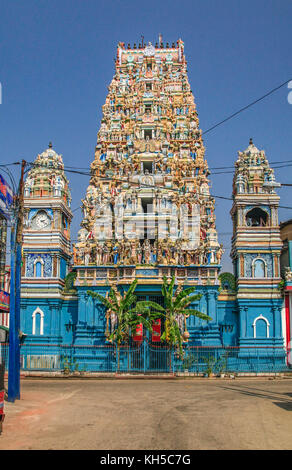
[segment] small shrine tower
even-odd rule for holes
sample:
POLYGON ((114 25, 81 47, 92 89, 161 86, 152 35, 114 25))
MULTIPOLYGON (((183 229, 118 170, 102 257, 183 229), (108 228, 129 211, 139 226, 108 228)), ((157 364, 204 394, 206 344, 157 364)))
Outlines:
POLYGON ((65 277, 68 271, 68 265, 71 258, 70 243, 70 226, 72 215, 70 208, 71 198, 67 178, 64 172, 62 157, 54 151, 50 142, 48 149, 38 155, 28 174, 25 182, 24 197, 24 207, 23 254, 21 302, 21 327, 23 332, 28 335, 28 340, 54 340, 61 335, 61 323, 60 318, 63 287, 65 277))
POLYGON ((270 167, 264 151, 257 150, 251 139, 248 148, 242 152, 238 152, 238 159, 235 164, 235 172, 233 184, 233 206, 231 212, 233 223, 233 235, 231 256, 233 260, 234 272, 237 282, 237 301, 239 312, 239 346, 282 346, 281 309, 282 299, 279 284, 281 280, 280 271, 280 256, 282 245, 280 234, 278 218, 278 207, 280 198, 274 189, 281 185, 275 181, 274 172, 270 167))

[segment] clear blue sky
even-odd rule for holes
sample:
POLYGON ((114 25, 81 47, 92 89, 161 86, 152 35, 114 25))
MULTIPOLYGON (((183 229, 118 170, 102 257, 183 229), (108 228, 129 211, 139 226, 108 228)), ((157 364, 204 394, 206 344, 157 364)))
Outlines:
MULTIPOLYGON (((164 42, 172 42, 181 37, 184 41, 190 81, 197 105, 201 128, 205 130, 278 85, 292 77, 291 57, 291 36, 292 4, 291 0, 185 0, 141 1, 57 0, 1 0, 0 39, 1 43, 0 80, 2 84, 3 102, 0 106, 0 162, 7 163, 23 158, 30 162, 52 142, 55 150, 63 155, 65 165, 88 167, 93 159, 97 132, 100 124, 101 110, 114 69, 117 42, 138 43, 144 34, 145 41, 156 42, 161 32, 164 42)), ((287 103, 288 89, 287 85, 263 101, 206 135, 204 139, 209 167, 234 165, 238 151, 247 148, 250 136, 260 149, 264 149, 270 161, 292 160, 291 141, 292 106, 287 103)), ((223 270, 232 269, 229 260, 231 223, 229 212, 232 202, 217 199, 216 209, 219 238, 227 250, 223 258, 223 270)), ((72 208, 78 207, 88 184, 89 178, 68 174, 73 195, 72 208)), ((211 176, 213 194, 230 197, 232 189, 232 174, 211 176)), ((291 183, 292 167, 275 170, 277 181, 291 183)), ((292 206, 292 189, 283 188, 279 190, 282 205, 292 206)), ((81 218, 81 211, 76 211, 71 231, 75 239, 81 218)), ((292 219, 292 210, 281 209, 280 220, 292 219)))

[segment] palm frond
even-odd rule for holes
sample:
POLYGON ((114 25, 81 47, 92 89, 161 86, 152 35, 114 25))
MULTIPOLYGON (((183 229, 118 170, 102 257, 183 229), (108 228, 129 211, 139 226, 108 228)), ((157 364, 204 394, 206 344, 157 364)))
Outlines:
POLYGON ((170 298, 172 299, 173 297, 173 292, 175 281, 175 277, 173 274, 171 281, 169 285, 168 293, 170 298))
POLYGON ((112 288, 111 288, 109 293, 109 297, 112 301, 115 306, 118 307, 118 301, 115 290, 112 288))
POLYGON ((148 317, 149 315, 149 310, 145 308, 140 308, 136 306, 136 307, 133 308, 127 311, 126 315, 134 315, 134 314, 142 316, 141 315, 145 316, 143 317, 148 317))
POLYGON ((176 303, 175 301, 174 305, 174 309, 180 309, 184 308, 194 302, 197 302, 199 299, 197 294, 195 295, 187 296, 183 298, 181 298, 179 302, 176 303))
POLYGON ((136 305, 137 306, 139 306, 149 308, 153 308, 159 311, 163 312, 165 311, 164 307, 157 303, 153 301, 138 301, 136 305))
POLYGON ((112 308, 113 306, 111 302, 106 298, 100 294, 96 293, 92 291, 88 290, 87 293, 89 295, 93 298, 100 300, 100 302, 108 308, 112 308))
POLYGON ((132 295, 126 296, 121 301, 121 306, 122 310, 126 311, 127 310, 133 305, 136 303, 137 298, 136 296, 131 294, 132 295))
POLYGON ((125 300, 127 300, 131 295, 132 297, 132 295, 135 290, 136 286, 138 282, 138 281, 136 278, 132 283, 127 291, 125 296, 125 300))
POLYGON ((182 313, 185 315, 190 315, 195 316, 203 320, 210 321, 212 320, 212 318, 206 314, 203 313, 195 309, 186 309, 181 312, 182 313))
POLYGON ((172 299, 169 294, 169 286, 168 281, 166 276, 163 276, 163 283, 161 289, 162 294, 164 298, 164 300, 165 308, 167 309, 171 308, 172 299))
MULTIPOLYGON (((174 306, 176 306, 180 301, 182 299, 192 294, 196 289, 196 287, 195 286, 183 290, 178 294, 176 296, 174 302, 174 306)), ((197 294, 199 300, 200 297, 201 299, 201 294, 197 294)))

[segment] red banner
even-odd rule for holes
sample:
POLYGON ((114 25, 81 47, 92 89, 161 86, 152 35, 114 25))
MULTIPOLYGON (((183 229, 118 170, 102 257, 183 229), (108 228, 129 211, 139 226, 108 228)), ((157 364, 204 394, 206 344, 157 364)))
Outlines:
POLYGON ((141 342, 143 339, 143 324, 141 323, 137 325, 135 333, 133 336, 133 340, 139 342, 141 342))
POLYGON ((153 328, 152 335, 152 342, 160 342, 161 332, 161 319, 156 319, 158 320, 154 320, 152 327, 153 328))

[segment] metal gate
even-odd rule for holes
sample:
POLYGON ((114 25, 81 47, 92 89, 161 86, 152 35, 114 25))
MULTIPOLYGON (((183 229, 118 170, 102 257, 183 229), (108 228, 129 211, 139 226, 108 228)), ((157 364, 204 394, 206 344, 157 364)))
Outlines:
POLYGON ((154 373, 159 373, 163 372, 167 373, 172 372, 174 367, 172 353, 171 349, 160 345, 154 346, 148 342, 147 337, 141 342, 131 347, 127 346, 123 346, 118 350, 117 348, 116 355, 117 360, 116 363, 116 368, 117 372, 121 372, 154 373))
MULTIPOLYGON (((172 352, 165 344, 158 342, 152 342, 152 337, 151 332, 143 330, 143 341, 134 341, 128 346, 119 347, 121 349, 116 351, 116 361, 117 371, 124 372, 151 373, 172 372, 173 367, 172 352)), ((162 296, 158 294, 141 294, 137 296, 137 301, 149 300, 157 303, 163 305, 164 300, 162 296)), ((162 319, 161 329, 163 330, 164 322, 162 319)))

